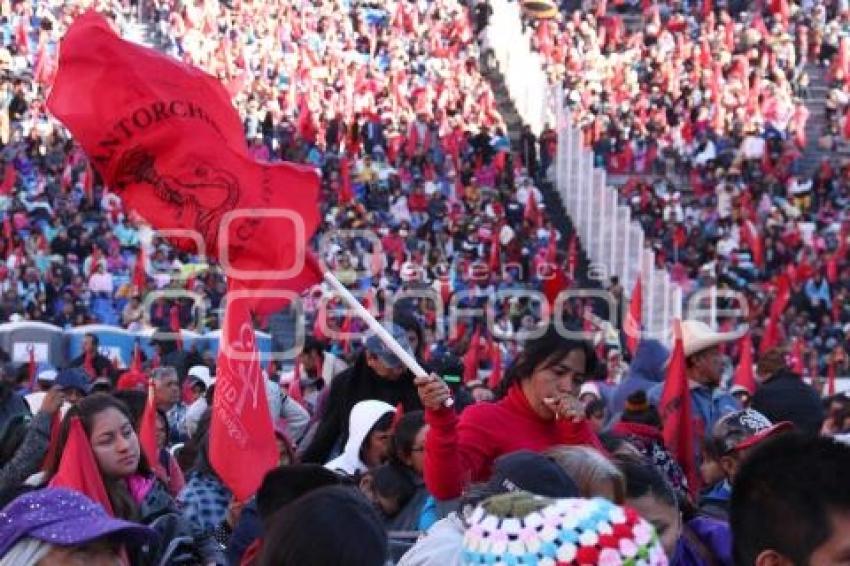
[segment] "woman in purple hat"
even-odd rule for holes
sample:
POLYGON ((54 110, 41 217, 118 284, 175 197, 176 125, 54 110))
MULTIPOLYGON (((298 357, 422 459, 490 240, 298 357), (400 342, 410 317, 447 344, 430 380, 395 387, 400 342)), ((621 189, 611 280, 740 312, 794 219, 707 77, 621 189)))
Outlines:
POLYGON ((124 549, 156 541, 156 533, 148 527, 110 517, 103 508, 77 491, 61 488, 47 488, 26 493, 16 498, 0 512, 0 566, 29 565, 71 566, 81 564, 92 566, 108 566, 126 564, 124 549))

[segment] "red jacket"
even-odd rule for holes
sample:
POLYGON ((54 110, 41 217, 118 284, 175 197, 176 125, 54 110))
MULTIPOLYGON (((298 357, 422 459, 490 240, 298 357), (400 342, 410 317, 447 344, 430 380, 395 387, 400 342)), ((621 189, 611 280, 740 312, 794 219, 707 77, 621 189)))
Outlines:
POLYGON ((443 500, 459 497, 467 484, 485 481, 490 478, 492 463, 501 455, 524 449, 540 452, 556 446, 585 444, 604 450, 586 421, 575 423, 564 420, 555 421, 543 419, 533 411, 520 387, 513 386, 504 398, 494 403, 474 405, 466 409, 459 418, 452 409, 426 410, 426 421, 430 426, 425 443, 425 460, 424 473, 427 489, 436 499, 443 500))

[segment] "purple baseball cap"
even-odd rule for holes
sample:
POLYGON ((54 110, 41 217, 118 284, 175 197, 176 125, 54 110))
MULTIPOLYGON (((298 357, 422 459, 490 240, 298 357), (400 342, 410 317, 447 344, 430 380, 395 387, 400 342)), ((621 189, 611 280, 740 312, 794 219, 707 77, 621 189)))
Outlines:
POLYGON ((72 546, 84 544, 111 535, 119 537, 121 542, 132 546, 154 541, 158 537, 154 530, 142 525, 112 518, 103 508, 79 492, 59 487, 36 490, 19 496, 0 511, 0 556, 4 555, 22 539, 29 537, 59 546, 72 546))

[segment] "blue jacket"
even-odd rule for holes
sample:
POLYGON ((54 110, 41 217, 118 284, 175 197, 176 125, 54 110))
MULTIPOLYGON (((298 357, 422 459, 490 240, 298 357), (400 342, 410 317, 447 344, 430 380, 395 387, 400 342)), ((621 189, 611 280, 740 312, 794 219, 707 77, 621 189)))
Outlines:
POLYGON ((622 413, 627 398, 633 393, 640 390, 648 391, 659 383, 663 382, 665 374, 664 366, 669 354, 668 349, 657 340, 645 339, 639 342, 635 355, 624 378, 609 398, 609 408, 611 415, 622 413))
POLYGON ((722 566, 733 566, 732 551, 732 538, 731 531, 727 523, 704 517, 696 517, 685 524, 688 533, 683 533, 677 542, 675 553, 670 562, 670 566, 708 566, 712 564, 718 564, 722 566), (705 554, 711 554, 711 559, 706 558, 705 554))

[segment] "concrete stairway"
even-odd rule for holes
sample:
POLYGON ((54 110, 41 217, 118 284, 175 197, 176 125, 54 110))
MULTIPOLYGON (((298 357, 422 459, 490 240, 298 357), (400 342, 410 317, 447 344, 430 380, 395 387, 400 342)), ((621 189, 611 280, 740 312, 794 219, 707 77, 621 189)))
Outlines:
MULTIPOLYGON (((517 111, 504 83, 504 79, 492 57, 486 53, 482 54, 481 69, 482 74, 488 81, 493 91, 498 109, 505 121, 513 150, 517 150, 523 122, 517 111)), ((575 229, 560 196, 549 182, 544 182, 538 187, 542 193, 547 216, 562 236, 558 246, 561 253, 566 254, 569 241, 575 229)), ((583 275, 588 273, 588 260, 579 242, 579 254, 577 272, 580 284, 595 286, 596 282, 582 281, 583 275)))

